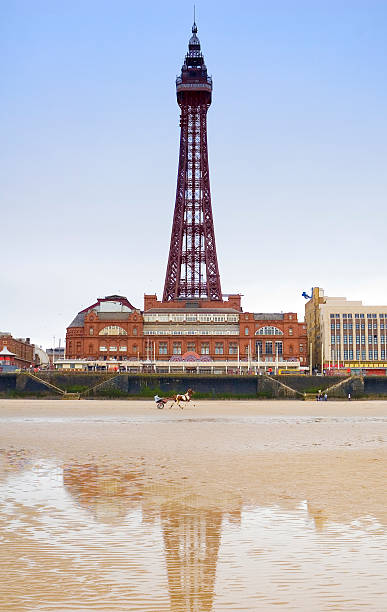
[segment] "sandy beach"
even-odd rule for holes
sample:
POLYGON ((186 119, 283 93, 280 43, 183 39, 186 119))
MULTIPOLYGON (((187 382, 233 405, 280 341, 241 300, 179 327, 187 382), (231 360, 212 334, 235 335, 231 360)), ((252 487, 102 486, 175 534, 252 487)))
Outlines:
MULTIPOLYGON (((228 570, 223 568, 221 541, 226 542, 232 530, 225 530, 225 515, 243 525, 246 517, 258 512, 279 512, 280 516, 297 517, 302 508, 314 532, 329 533, 333 525, 342 525, 341 529, 370 520, 384 538, 387 525, 386 483, 387 463, 387 402, 205 401, 179 408, 158 410, 151 401, 120 401, 0 400, 0 483, 7 487, 9 482, 15 482, 14 500, 24 500, 22 506, 13 506, 14 517, 27 524, 36 521, 36 505, 45 508, 45 499, 26 510, 26 484, 21 484, 24 478, 36 478, 35 489, 49 474, 59 474, 60 490, 66 490, 66 503, 87 513, 87 521, 117 529, 141 508, 142 521, 167 520, 167 526, 188 514, 196 525, 197 516, 214 517, 209 523, 223 525, 218 535, 216 556, 207 552, 212 561, 213 582, 202 589, 202 607, 189 607, 184 598, 192 586, 190 581, 183 587, 173 583, 168 568, 168 528, 163 528, 168 584, 155 601, 138 594, 129 600, 120 592, 104 607, 106 591, 97 609, 79 585, 76 589, 78 606, 63 598, 56 589, 46 595, 50 604, 38 608, 35 591, 39 586, 39 572, 34 575, 31 595, 24 603, 14 593, 26 578, 25 570, 17 563, 17 580, 3 597, 3 610, 61 610, 56 597, 67 610, 113 610, 265 610, 277 604, 268 591, 258 596, 246 582, 243 596, 235 594, 235 607, 226 604, 220 586, 228 570), (178 604, 173 608, 175 594, 178 604)), ((367 594, 351 601, 349 581, 340 597, 333 588, 335 610, 357 610, 363 600, 369 610, 380 610, 381 595, 367 594)), ((1 527, 8 532, 6 554, 15 547, 31 549, 29 530, 23 536, 6 526, 12 515, 2 514, 1 527)), ((307 593, 294 590, 289 579, 284 609, 302 609, 299 602, 308 601, 307 593)), ((74 585, 69 572, 58 560, 64 553, 59 544, 50 551, 64 573, 64 580, 74 585)), ((317 596, 309 602, 314 610, 328 609, 317 596)), ((70 506, 66 506, 65 523, 71 528, 70 506)), ((42 560, 35 540, 33 558, 42 560)), ((181 566, 182 560, 174 557, 171 567, 181 566)), ((0 567, 5 572, 5 558, 2 552, 0 567)), ((249 575, 249 565, 246 561, 244 579, 249 575)), ((287 580, 289 568, 278 579, 287 580)), ((57 503, 50 499, 50 508, 57 503)), ((92 581, 99 583, 94 573, 92 581)))

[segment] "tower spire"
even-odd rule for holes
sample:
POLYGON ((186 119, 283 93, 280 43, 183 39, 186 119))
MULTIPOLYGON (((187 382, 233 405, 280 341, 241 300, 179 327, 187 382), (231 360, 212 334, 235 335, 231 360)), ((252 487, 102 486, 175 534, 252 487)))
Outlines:
POLYGON ((168 263, 164 288, 163 301, 167 301, 179 299, 202 298, 210 300, 221 300, 222 298, 216 250, 211 201, 207 144, 207 113, 212 97, 212 79, 207 74, 207 70, 197 34, 197 28, 194 15, 194 22, 181 74, 176 80, 177 101, 181 110, 180 121, 181 130, 179 162, 175 206, 168 263))

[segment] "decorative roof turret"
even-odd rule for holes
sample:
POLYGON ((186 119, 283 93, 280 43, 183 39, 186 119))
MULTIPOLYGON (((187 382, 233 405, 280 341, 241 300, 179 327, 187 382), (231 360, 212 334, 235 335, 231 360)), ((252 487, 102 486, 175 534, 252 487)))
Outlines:
MULTIPOLYGON (((176 81, 178 95, 182 91, 202 91, 204 90, 211 93, 212 89, 212 79, 207 74, 207 69, 201 49, 200 42, 197 33, 198 29, 195 20, 192 27, 192 35, 189 40, 188 48, 188 52, 185 57, 184 63, 182 67, 181 76, 177 77, 176 81)), ((178 96, 178 101, 180 104, 180 97, 178 96)), ((211 100, 211 97, 209 97, 209 104, 211 100)))

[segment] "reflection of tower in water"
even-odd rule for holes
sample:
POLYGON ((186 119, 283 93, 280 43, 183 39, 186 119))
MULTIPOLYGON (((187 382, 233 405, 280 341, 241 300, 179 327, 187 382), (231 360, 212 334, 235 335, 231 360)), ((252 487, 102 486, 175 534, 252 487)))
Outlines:
POLYGON ((216 572, 216 567, 221 538, 222 512, 218 510, 211 511, 201 508, 174 507, 161 507, 160 516, 164 541, 170 598, 171 611, 198 611, 203 612, 212 610, 216 572))
POLYGON ((223 516, 227 514, 230 520, 239 522, 241 513, 240 498, 228 497, 220 493, 219 487, 203 487, 196 481, 170 479, 170 472, 152 476, 139 464, 128 467, 91 464, 66 464, 63 469, 63 481, 66 489, 83 509, 87 509, 99 522, 116 524, 124 519, 129 510, 141 506, 143 523, 160 521, 165 554, 171 612, 204 612, 212 610, 213 606, 217 563, 220 545, 223 516))

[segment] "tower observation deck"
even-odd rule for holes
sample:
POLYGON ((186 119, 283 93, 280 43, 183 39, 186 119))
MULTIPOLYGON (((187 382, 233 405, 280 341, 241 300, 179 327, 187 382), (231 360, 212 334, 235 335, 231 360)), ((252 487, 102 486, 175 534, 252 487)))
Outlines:
POLYGON ((207 74, 207 70, 197 34, 197 27, 195 22, 180 76, 176 80, 177 101, 181 111, 180 120, 181 134, 176 196, 169 255, 163 297, 164 302, 182 299, 193 299, 222 300, 220 280, 216 251, 214 228, 211 203, 207 143, 207 113, 212 97, 212 79, 207 74))

